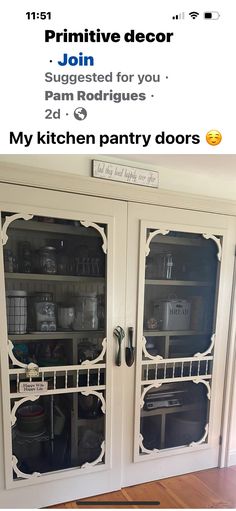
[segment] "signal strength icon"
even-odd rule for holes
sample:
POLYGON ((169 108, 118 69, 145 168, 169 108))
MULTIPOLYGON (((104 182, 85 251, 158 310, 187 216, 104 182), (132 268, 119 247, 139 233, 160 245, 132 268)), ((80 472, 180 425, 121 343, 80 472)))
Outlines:
POLYGON ((181 13, 180 13, 172 17, 173 20, 177 20, 184 19, 185 17, 185 13, 183 12, 181 13))
POLYGON ((192 19, 196 19, 199 15, 199 13, 195 11, 193 11, 189 13, 189 15, 192 19))

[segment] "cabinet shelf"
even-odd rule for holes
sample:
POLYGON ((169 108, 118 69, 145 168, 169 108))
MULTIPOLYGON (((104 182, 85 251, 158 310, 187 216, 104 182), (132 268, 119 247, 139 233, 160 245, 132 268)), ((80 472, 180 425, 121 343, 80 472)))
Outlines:
POLYGON ((145 284, 148 285, 152 285, 171 286, 183 286, 188 287, 186 286, 201 287, 211 287, 213 283, 206 281, 200 281, 172 280, 167 280, 145 279, 145 284))
POLYGON ((17 220, 9 225, 9 229, 13 230, 34 231, 57 234, 63 234, 79 236, 79 235, 88 236, 86 235, 98 237, 101 235, 94 229, 87 229, 80 225, 76 226, 63 224, 51 223, 28 220, 28 221, 21 220, 17 220))
POLYGON ((99 283, 105 282, 105 277, 89 276, 78 276, 68 275, 52 274, 54 275, 46 274, 21 273, 5 273, 5 278, 11 280, 20 280, 43 281, 66 282, 80 283, 84 283, 93 281, 99 283))
POLYGON ((9 334, 9 339, 13 341, 31 341, 42 340, 47 339, 45 340, 73 339, 77 337, 83 338, 93 336, 100 336, 105 333, 104 330, 80 330, 78 331, 74 331, 42 332, 38 332, 23 334, 9 334))
POLYGON ((165 330, 161 331, 151 330, 145 330, 142 334, 146 337, 155 337, 184 336, 195 336, 210 335, 210 332, 202 331, 186 330, 182 331, 178 330, 171 330, 169 331, 165 330))
POLYGON ((206 247, 206 243, 203 237, 199 238, 177 237, 165 235, 166 236, 157 236, 152 239, 152 244, 157 244, 174 245, 178 245, 191 246, 204 248, 206 247))
POLYGON ((150 411, 144 410, 142 409, 141 413, 141 417, 145 417, 159 415, 164 415, 174 413, 181 413, 187 411, 196 410, 196 405, 194 404, 190 404, 188 405, 176 406, 170 407, 166 407, 158 408, 154 410, 148 410, 150 411))
POLYGON ((78 416, 77 419, 78 424, 81 426, 85 426, 89 423, 94 423, 103 422, 104 420, 104 416, 105 415, 101 414, 93 417, 82 417, 78 416))

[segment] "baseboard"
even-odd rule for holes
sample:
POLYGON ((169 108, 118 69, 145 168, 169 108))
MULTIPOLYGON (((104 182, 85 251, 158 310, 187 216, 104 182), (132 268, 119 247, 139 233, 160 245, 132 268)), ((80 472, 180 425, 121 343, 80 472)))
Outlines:
POLYGON ((236 450, 232 450, 234 451, 230 451, 229 455, 229 459, 228 466, 236 465, 236 450))

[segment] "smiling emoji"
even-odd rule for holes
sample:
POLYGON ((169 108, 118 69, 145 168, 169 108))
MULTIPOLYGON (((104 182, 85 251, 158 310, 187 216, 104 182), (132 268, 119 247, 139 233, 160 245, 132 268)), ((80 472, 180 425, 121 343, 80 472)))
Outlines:
POLYGON ((221 133, 217 130, 211 130, 207 132, 206 136, 206 140, 210 145, 215 146, 221 143, 222 137, 221 133))

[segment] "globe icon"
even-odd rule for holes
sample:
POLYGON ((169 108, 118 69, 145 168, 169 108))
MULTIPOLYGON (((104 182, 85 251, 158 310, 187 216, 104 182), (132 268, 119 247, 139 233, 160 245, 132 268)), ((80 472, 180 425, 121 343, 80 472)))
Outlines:
POLYGON ((85 108, 79 107, 74 110, 74 115, 75 119, 79 120, 80 121, 84 120, 87 116, 87 112, 85 108))

